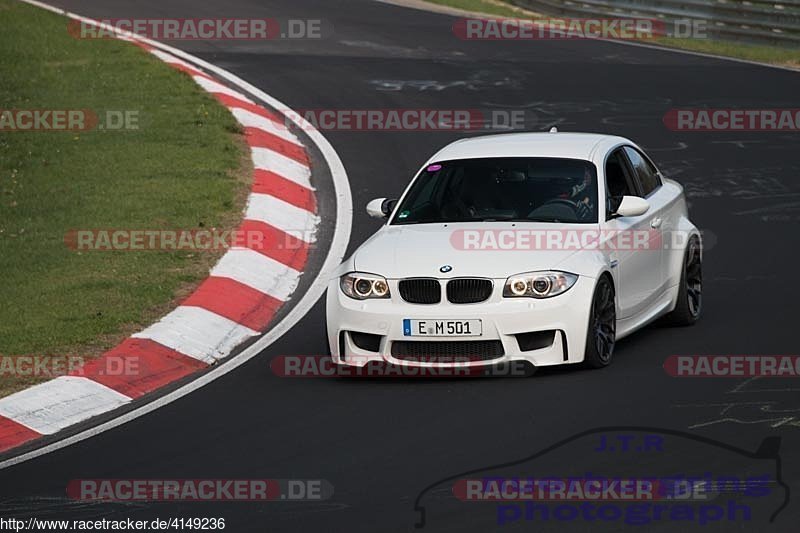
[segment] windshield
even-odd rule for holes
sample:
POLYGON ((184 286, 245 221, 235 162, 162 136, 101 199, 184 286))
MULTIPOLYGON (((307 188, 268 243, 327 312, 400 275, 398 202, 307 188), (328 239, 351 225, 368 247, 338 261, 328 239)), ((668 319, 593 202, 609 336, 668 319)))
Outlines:
POLYGON ((446 161, 428 165, 416 178, 391 222, 397 224, 460 222, 523 221, 577 223, 597 223, 597 175, 595 165, 585 160, 550 158, 481 158, 446 161))

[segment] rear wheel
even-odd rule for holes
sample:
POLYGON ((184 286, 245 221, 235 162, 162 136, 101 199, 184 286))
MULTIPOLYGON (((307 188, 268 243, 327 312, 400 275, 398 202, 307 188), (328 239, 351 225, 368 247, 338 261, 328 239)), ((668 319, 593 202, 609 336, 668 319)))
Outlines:
POLYGON ((585 351, 585 365, 591 368, 601 368, 607 366, 611 363, 615 344, 616 322, 615 294, 613 284, 607 276, 602 276, 598 282, 594 294, 590 314, 585 351))
POLYGON ((685 326, 694 324, 699 317, 702 307, 702 264, 700 243, 698 237, 691 237, 685 255, 682 270, 677 301, 675 309, 665 317, 667 322, 672 325, 685 326))

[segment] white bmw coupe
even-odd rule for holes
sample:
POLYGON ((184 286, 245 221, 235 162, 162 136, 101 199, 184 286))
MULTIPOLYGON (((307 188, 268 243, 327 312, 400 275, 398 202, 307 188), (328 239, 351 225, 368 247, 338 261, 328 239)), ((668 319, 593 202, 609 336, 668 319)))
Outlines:
POLYGON ((398 200, 377 199, 368 203, 366 212, 387 222, 343 263, 327 290, 327 336, 334 363, 361 366, 375 360, 401 365, 442 367, 455 366, 486 366, 524 360, 535 367, 578 363, 597 368, 611 363, 616 341, 660 317, 685 326, 696 322, 702 308, 701 234, 689 219, 682 186, 663 176, 642 149, 628 139, 610 135, 548 132, 483 136, 460 140, 438 151, 423 166, 398 200))

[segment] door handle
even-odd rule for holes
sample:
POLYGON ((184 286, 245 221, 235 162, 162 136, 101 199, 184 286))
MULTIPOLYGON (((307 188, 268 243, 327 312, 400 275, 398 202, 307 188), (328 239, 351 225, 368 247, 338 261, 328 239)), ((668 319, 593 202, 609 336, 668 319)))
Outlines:
POLYGON ((662 219, 660 218, 655 218, 650 222, 651 228, 656 229, 660 227, 662 223, 662 219))

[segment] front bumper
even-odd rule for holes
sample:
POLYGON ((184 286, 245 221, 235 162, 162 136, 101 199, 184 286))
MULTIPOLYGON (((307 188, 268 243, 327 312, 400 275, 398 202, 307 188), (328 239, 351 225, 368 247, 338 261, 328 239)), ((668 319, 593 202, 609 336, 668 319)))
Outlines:
POLYGON ((582 362, 583 358, 591 303, 596 280, 581 276, 567 292, 548 299, 520 298, 503 298, 502 292, 505 279, 495 279, 493 291, 488 301, 472 304, 453 304, 444 300, 440 303, 431 305, 406 303, 399 295, 398 280, 388 280, 391 299, 354 300, 341 292, 338 278, 331 281, 328 288, 326 305, 328 342, 334 363, 363 366, 372 361, 382 361, 396 365, 426 367, 459 367, 486 366, 523 360, 537 367, 582 362), (406 360, 392 355, 393 342, 436 342, 481 341, 499 341, 502 345, 502 355, 489 359, 464 362, 447 362, 424 360, 406 360), (451 320, 456 319, 481 319, 483 334, 469 337, 426 336, 412 337, 404 335, 403 319, 451 320), (517 334, 554 330, 552 345, 522 351, 517 334), (380 336, 376 351, 364 349, 356 345, 351 332, 370 334, 380 336))

